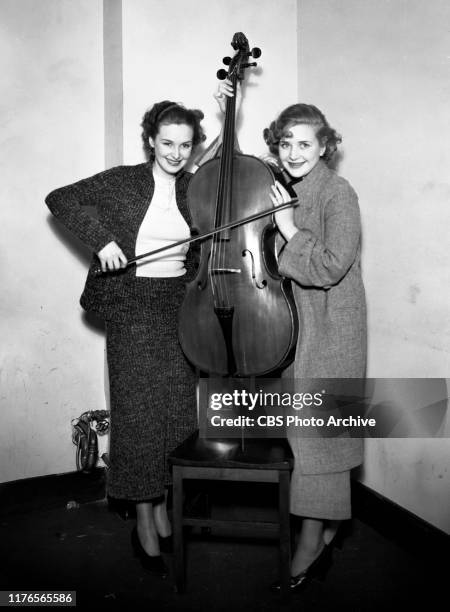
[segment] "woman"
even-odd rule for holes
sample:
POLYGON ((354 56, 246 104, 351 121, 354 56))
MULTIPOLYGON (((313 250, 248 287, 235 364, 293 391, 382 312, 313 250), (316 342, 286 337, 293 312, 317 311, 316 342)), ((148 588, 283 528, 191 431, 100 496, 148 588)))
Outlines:
MULTIPOLYGON (((279 256, 279 272, 292 281, 301 331, 299 335, 294 364, 284 372, 284 376, 300 379, 303 387, 306 379, 363 378, 365 374, 366 354, 366 318, 365 295, 360 266, 361 227, 357 195, 349 183, 327 167, 341 140, 335 130, 331 128, 322 112, 313 105, 295 104, 284 110, 263 134, 275 163, 284 176, 284 180, 299 199, 300 206, 275 213, 275 219, 285 243, 279 256)), ((292 430, 288 437, 296 461, 291 480, 291 513, 303 518, 291 564, 291 589, 300 589, 309 578, 323 571, 330 562, 333 542, 340 521, 350 518, 350 469, 362 462, 362 440, 353 438, 309 438, 296 436, 292 430)), ((289 201, 292 195, 277 181, 273 187, 272 200, 275 205, 289 201)), ((220 83, 216 97, 223 108, 224 95, 232 95, 230 82, 220 83)), ((339 391, 339 380, 333 389, 339 391)), ((328 386, 327 395, 334 390, 328 386)))
POLYGON ((142 140, 150 162, 132 166, 116 167, 52 192, 45 200, 52 213, 95 253, 80 302, 85 309, 94 312, 105 320, 111 408, 110 467, 108 474, 108 492, 111 497, 134 501, 136 505, 137 526, 132 535, 133 547, 145 568, 163 576, 167 571, 159 551, 170 546, 171 528, 166 509, 167 487, 171 482, 167 462, 168 454, 196 428, 195 376, 180 350, 177 335, 177 312, 183 298, 185 284, 194 274, 193 254, 185 246, 170 250, 159 256, 147 257, 134 266, 127 266, 127 259, 190 236, 190 217, 186 200, 186 191, 191 175, 184 170, 196 145, 205 139, 200 123, 204 114, 197 110, 189 110, 176 103, 164 100, 145 113, 142 123, 142 140), (94 218, 84 208, 87 204, 96 206, 98 218, 94 218), (103 274, 96 273, 99 261, 103 274))

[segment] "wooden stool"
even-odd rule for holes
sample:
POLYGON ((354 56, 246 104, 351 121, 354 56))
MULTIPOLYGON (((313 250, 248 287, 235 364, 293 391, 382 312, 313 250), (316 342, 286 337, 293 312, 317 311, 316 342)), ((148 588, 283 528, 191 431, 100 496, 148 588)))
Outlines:
POLYGON ((173 525, 175 581, 177 591, 181 593, 185 587, 183 526, 218 527, 228 526, 254 528, 267 533, 276 533, 279 537, 279 571, 282 597, 289 597, 290 563, 289 485, 293 459, 288 443, 283 439, 245 439, 243 452, 240 440, 212 440, 201 439, 197 431, 174 450, 169 459, 173 469, 173 525), (184 479, 243 481, 278 483, 278 502, 279 518, 278 522, 262 522, 227 520, 217 520, 209 518, 192 518, 183 516, 183 483, 184 479))

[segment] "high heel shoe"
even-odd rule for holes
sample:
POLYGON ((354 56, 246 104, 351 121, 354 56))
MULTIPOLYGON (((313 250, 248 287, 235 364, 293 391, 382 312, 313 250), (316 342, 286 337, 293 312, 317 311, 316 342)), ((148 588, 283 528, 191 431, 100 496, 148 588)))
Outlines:
POLYGON ((167 577, 168 573, 168 569, 165 564, 161 556, 161 555, 154 556, 148 555, 140 542, 136 527, 134 527, 131 533, 131 541, 134 554, 140 561, 144 569, 151 573, 159 576, 163 578, 167 577))
MULTIPOLYGON (((330 543, 324 546, 320 553, 312 563, 304 570, 297 575, 290 577, 290 591, 298 591, 304 588, 313 578, 317 578, 323 581, 332 563, 332 554, 333 546, 331 541, 330 543)), ((271 589, 279 592, 281 588, 280 582, 277 581, 271 585, 271 589)))

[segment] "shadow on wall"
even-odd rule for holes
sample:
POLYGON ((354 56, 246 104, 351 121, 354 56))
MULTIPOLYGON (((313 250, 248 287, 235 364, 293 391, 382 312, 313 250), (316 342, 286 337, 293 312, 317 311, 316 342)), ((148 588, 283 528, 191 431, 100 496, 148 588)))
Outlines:
POLYGON ((105 325, 103 320, 99 318, 94 314, 90 312, 83 312, 82 317, 82 321, 85 326, 91 331, 97 334, 104 336, 105 334, 105 325))
MULTIPOLYGON (((79 262, 83 264, 86 270, 86 275, 91 261, 92 255, 90 249, 87 247, 54 217, 49 213, 47 220, 50 229, 62 244, 61 249, 66 248, 79 262)), ((98 334, 104 335, 104 321, 93 314, 89 312, 83 312, 81 319, 84 325, 91 331, 98 334)), ((93 209, 88 212, 95 217, 95 212, 93 209)), ((79 292, 81 296, 83 286, 80 286, 79 292)), ((74 303, 74 308, 77 306, 74 303)))
MULTIPOLYGON (((54 235, 63 243, 63 248, 67 248, 79 261, 87 266, 89 266, 91 258, 91 253, 89 249, 54 217, 50 212, 47 218, 47 221, 49 226, 54 235)), ((91 211, 89 211, 90 215, 91 211)))
POLYGON ((345 157, 345 153, 341 150, 338 149, 333 156, 328 165, 329 168, 339 173, 339 167, 340 165, 343 161, 345 157))

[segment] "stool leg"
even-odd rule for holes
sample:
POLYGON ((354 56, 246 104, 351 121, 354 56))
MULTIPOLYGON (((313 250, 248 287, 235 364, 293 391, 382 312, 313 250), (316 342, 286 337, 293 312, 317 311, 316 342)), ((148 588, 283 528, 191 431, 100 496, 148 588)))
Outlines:
POLYGON ((182 593, 185 588, 184 555, 183 528, 183 486, 182 467, 178 466, 173 466, 173 525, 174 547, 174 563, 175 585, 177 593, 182 593))
POLYGON ((290 560, 291 562, 290 539, 289 504, 290 480, 290 475, 288 471, 279 471, 279 506, 280 560, 279 564, 281 592, 283 599, 288 599, 290 596, 290 560))
MULTIPOLYGON (((205 515, 207 519, 211 519, 211 510, 210 495, 208 491, 204 494, 204 501, 205 515)), ((211 535, 212 531, 210 527, 204 526, 200 528, 203 535, 211 535)))

